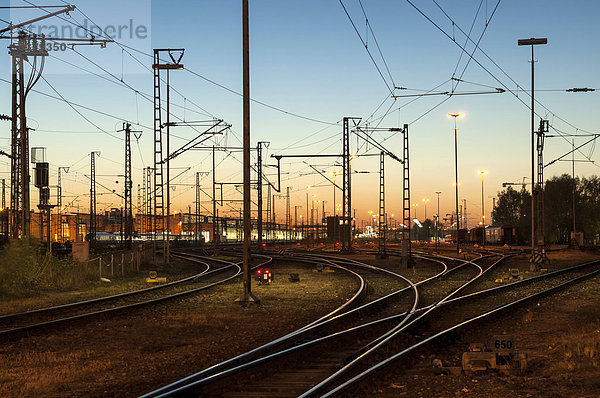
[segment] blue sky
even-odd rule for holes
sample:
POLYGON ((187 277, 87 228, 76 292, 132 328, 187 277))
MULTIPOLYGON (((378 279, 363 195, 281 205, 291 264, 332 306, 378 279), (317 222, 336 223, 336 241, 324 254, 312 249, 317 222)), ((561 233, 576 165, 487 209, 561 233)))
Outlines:
MULTIPOLYGON (((475 172, 486 168, 486 214, 491 208, 491 196, 501 189, 502 182, 517 181, 530 174, 530 111, 524 104, 531 102, 526 92, 483 95, 452 97, 424 116, 445 97, 403 98, 394 101, 338 1, 251 1, 251 96, 255 99, 296 114, 335 124, 345 116, 368 118, 383 101, 375 117, 402 106, 381 121, 380 127, 394 127, 410 122, 413 203, 430 198, 429 218, 434 212, 435 191, 442 191, 440 213, 447 214, 453 206, 453 122, 445 114, 464 111, 465 117, 459 120, 459 169, 462 198, 466 198, 471 221, 481 212, 480 178, 475 172)), ((152 75, 139 64, 151 65, 151 58, 133 51, 133 58, 114 43, 103 49, 87 45, 75 49, 102 67, 104 71, 70 50, 48 56, 44 77, 65 99, 114 115, 115 119, 80 109, 93 125, 63 103, 32 92, 28 98, 29 125, 39 130, 32 133, 31 145, 48 147, 48 159, 53 166, 72 166, 62 189, 86 209, 89 203, 87 177, 90 150, 102 150, 98 165, 101 183, 112 189, 123 189, 112 174, 122 174, 123 142, 104 133, 116 134, 123 118, 142 125, 143 137, 133 146, 134 186, 141 182, 141 168, 152 160, 152 105, 136 92, 152 93, 152 75), (64 60, 101 75, 103 79, 66 64, 64 60), (122 86, 121 79, 134 90, 122 86)), ((600 88, 598 73, 600 4, 593 1, 502 1, 489 21, 497 0, 437 1, 455 22, 454 36, 461 45, 466 41, 458 28, 468 31, 473 23, 471 37, 476 42, 488 21, 480 46, 510 78, 480 52, 473 57, 493 75, 471 60, 461 79, 486 86, 517 88, 512 79, 527 91, 530 87, 530 49, 516 46, 519 38, 548 37, 548 45, 536 47, 536 90, 562 90, 573 87, 600 88), (473 24, 480 2, 483 6, 473 24)), ((74 2, 92 21, 104 27, 134 21, 149 28, 148 38, 123 42, 145 53, 156 47, 185 47, 185 70, 171 73, 173 116, 188 120, 206 120, 206 112, 233 124, 233 132, 220 139, 230 145, 239 145, 241 134, 241 98, 194 75, 189 70, 241 93, 241 1, 182 1, 74 2)), ((462 50, 405 1, 361 1, 396 86, 428 91, 446 81, 438 90, 451 90, 450 81, 462 50)), ((252 104, 252 141, 271 141, 268 153, 340 153, 342 127, 309 121, 252 104)), ((598 93, 569 93, 562 91, 538 91, 535 96, 549 111, 537 105, 538 114, 549 119, 552 126, 567 133, 598 132, 598 93)), ((333 198, 332 187, 300 160, 283 161, 282 185, 292 187, 292 205, 305 206, 306 185, 321 186, 313 190, 319 200, 326 200, 326 212, 331 213, 333 198)), ((356 170, 372 172, 353 176, 353 202, 359 221, 378 206, 377 158, 358 158, 352 162, 356 170)), ((174 161, 173 166, 191 168, 176 180, 173 209, 185 210, 195 200, 190 186, 197 171, 209 171, 209 153, 191 150, 174 161)), ((390 160, 386 177, 388 213, 400 213, 401 197, 400 165, 390 160)), ((241 181, 240 155, 219 155, 217 177, 219 181, 241 181)), ((441 28, 453 36, 453 24, 432 1, 413 2, 441 28)), ((367 40, 365 19, 358 0, 343 1, 363 39, 367 40)), ((568 141, 560 137, 546 140, 545 159, 552 160, 569 150, 568 141)), ((173 129, 172 150, 197 134, 189 128, 173 129)), ((15 22, 44 13, 40 9, 19 13, 2 10, 2 19, 15 22)), ((391 86, 391 82, 370 31, 367 46, 391 86)), ((393 152, 401 154, 400 136, 376 135, 393 152)), ((10 112, 10 85, 0 81, 2 110, 10 112)), ((598 166, 580 162, 576 167, 578 176, 598 175, 598 166)), ((570 164, 560 162, 545 169, 547 178, 570 170, 570 164)), ((99 198, 99 208, 119 206, 119 198, 108 194, 99 198)), ((0 64, 0 77, 10 81, 10 57, 0 64)), ((457 91, 480 91, 488 88, 464 82, 458 86, 457 91)), ((45 80, 40 80, 34 89, 57 96, 45 80)), ((9 150, 9 125, 4 126, 0 147, 9 150)), ((454 76, 459 77, 469 57, 464 54, 454 76)), ((0 169, 8 179, 8 163, 0 158, 0 169)), ((87 19, 77 10, 69 17, 78 22, 87 19)), ((226 197, 240 199, 232 186, 225 191, 226 197)), ((277 208, 283 220, 284 200, 277 200, 277 208)), ((598 155, 586 147, 583 153, 598 161, 598 155)), ((319 169, 336 170, 319 159, 319 169)), ((210 175, 203 179, 203 186, 209 189, 210 175)), ((359 141, 360 154, 368 149, 359 141)), ((417 93, 397 89, 396 94, 417 93)), ((424 217, 422 205, 417 216, 424 217)), ((27 4, 14 0, 13 5, 27 4)))

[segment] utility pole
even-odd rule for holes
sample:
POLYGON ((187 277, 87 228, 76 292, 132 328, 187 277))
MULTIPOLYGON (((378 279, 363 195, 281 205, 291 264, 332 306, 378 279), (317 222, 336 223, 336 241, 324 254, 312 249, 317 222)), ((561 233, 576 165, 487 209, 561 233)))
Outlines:
MULTIPOLYGON (((5 179, 2 179, 2 208, 5 209, 6 209, 5 191, 5 179)), ((6 231, 5 232, 6 234, 6 231)))
MULTIPOLYGON (((290 240, 290 232, 291 216, 290 211, 291 213, 290 204, 290 187, 286 187, 286 227, 287 229, 286 234, 287 240, 290 240)), ((323 209, 324 207, 324 202, 323 204, 323 209)))
POLYGON ((534 123, 535 113, 534 109, 535 105, 534 94, 534 66, 535 62, 534 55, 534 46, 547 44, 547 38, 532 38, 528 39, 522 39, 518 40, 518 46, 531 45, 531 128, 530 132, 531 138, 531 179, 532 183, 531 202, 531 260, 532 262, 534 257, 536 244, 535 239, 536 234, 535 231, 535 218, 534 214, 535 210, 535 196, 534 192, 535 188, 535 168, 534 155, 535 149, 534 145, 535 139, 535 130, 534 123))
POLYGON ((95 246, 97 228, 96 221, 96 175, 95 156, 100 156, 100 151, 92 151, 90 155, 90 220, 90 246, 95 246))
POLYGON ((238 299, 242 304, 255 303, 260 302, 251 292, 250 254, 251 232, 250 183, 250 91, 249 34, 249 9, 248 0, 242 0, 243 28, 243 130, 243 169, 244 185, 243 189, 244 229, 243 262, 243 289, 242 296, 238 299))
POLYGON ((408 124, 404 124, 403 129, 403 186, 403 225, 401 247, 401 253, 402 267, 405 268, 412 266, 411 243, 410 232, 411 226, 410 211, 411 207, 410 200, 410 179, 409 156, 409 147, 408 124))
POLYGON ((201 198, 200 193, 201 195, 200 186, 200 172, 196 172, 196 176, 195 197, 196 195, 195 202, 195 240, 198 240, 199 236, 200 229, 199 226, 199 217, 201 209, 201 198))
POLYGON ((141 231, 141 225, 140 212, 142 208, 142 198, 141 185, 139 184, 137 184, 137 216, 139 224, 138 235, 141 231))
POLYGON ((276 195, 274 194, 273 193, 272 199, 271 206, 272 204, 272 209, 271 213, 272 217, 272 239, 275 240, 277 235, 276 212, 275 214, 275 199, 276 195))
POLYGON ((259 250, 262 250, 263 236, 263 211, 262 176, 262 144, 268 144, 265 142, 258 142, 257 145, 257 209, 257 224, 258 242, 258 246, 259 250))
MULTIPOLYGON (((153 208, 152 205, 153 200, 152 177, 152 168, 148 166, 146 169, 146 174, 145 178, 146 184, 146 199, 145 197, 146 203, 146 234, 153 234, 154 230, 153 228, 154 226, 153 208)), ((155 237, 152 237, 154 242, 155 237)))
MULTIPOLYGON (((63 241, 62 217, 62 176, 61 172, 69 173, 70 167, 58 167, 58 179, 57 183, 58 187, 57 203, 58 213, 58 230, 59 228, 58 236, 59 242, 62 243, 63 241)), ((3 200, 4 203, 4 197, 3 200)))
POLYGON ((217 219, 217 214, 216 191, 216 168, 215 151, 215 147, 213 143, 212 150, 212 177, 213 179, 212 184, 212 188, 213 220, 212 224, 213 236, 213 255, 217 255, 218 232, 217 219))
POLYGON ((267 199, 266 220, 266 228, 265 236, 266 234, 266 239, 269 240, 271 231, 272 230, 272 226, 270 227, 272 220, 271 221, 272 215, 271 216, 272 211, 272 207, 271 200, 272 200, 271 187, 272 186, 268 185, 267 194, 267 199))
POLYGON ((387 227, 387 221, 385 203, 385 154, 382 150, 380 153, 380 167, 379 180, 380 184, 379 197, 378 231, 378 251, 377 258, 382 259, 388 258, 386 249, 387 227))
MULTIPOLYGON (((16 24, 10 23, 8 27, 0 30, 0 35, 10 32, 8 36, 0 37, 10 39, 9 53, 12 58, 12 109, 11 150, 11 204, 10 225, 11 233, 14 238, 28 238, 30 234, 30 185, 29 162, 29 131, 26 120, 26 97, 41 76, 45 58, 48 54, 45 38, 19 30, 17 37, 12 35, 13 31, 32 23, 75 10, 74 6, 67 5, 58 10, 34 19, 16 24), (32 65, 31 75, 25 78, 24 67, 24 60, 32 65), (37 62, 39 56, 42 60, 37 62)), ((67 45, 84 44, 100 44, 104 46, 113 40, 79 39, 69 39, 53 37, 53 41, 57 40, 86 43, 71 43, 67 45)))
POLYGON ((133 224, 132 199, 132 190, 133 186, 132 179, 131 150, 131 133, 141 133, 141 131, 135 131, 131 130, 131 123, 123 122, 123 129, 118 132, 125 132, 125 142, 124 155, 125 159, 124 172, 124 211, 123 215, 124 223, 124 242, 126 247, 130 248, 132 244, 133 224))
POLYGON ((537 139, 537 143, 536 147, 537 151, 537 173, 538 213, 537 217, 538 221, 538 228, 539 232, 537 233, 538 239, 541 239, 542 250, 542 254, 545 258, 545 247, 546 243, 545 239, 544 212, 544 175, 543 152, 544 148, 545 134, 549 132, 549 121, 541 119, 540 122, 538 131, 536 133, 537 139))
MULTIPOLYGON (((185 49, 181 48, 177 49, 166 48, 168 49, 154 49, 153 67, 154 81, 154 191, 155 232, 163 235, 163 241, 165 242, 164 253, 164 264, 169 266, 170 260, 169 246, 170 222, 170 155, 169 141, 170 135, 170 100, 169 96, 170 90, 170 70, 182 70, 184 65, 180 63, 183 56, 185 49), (162 124, 162 106, 160 97, 161 85, 160 70, 166 70, 167 80, 167 98, 166 121, 165 125, 162 124), (166 127, 166 152, 167 156, 166 163, 166 229, 165 226, 165 203, 164 192, 162 131, 163 127, 166 127), (166 53, 169 57, 171 62, 161 63, 161 53, 166 53), (157 216, 161 216, 159 222, 157 222, 157 216)), ((154 242, 154 250, 156 253, 156 242, 154 242)))

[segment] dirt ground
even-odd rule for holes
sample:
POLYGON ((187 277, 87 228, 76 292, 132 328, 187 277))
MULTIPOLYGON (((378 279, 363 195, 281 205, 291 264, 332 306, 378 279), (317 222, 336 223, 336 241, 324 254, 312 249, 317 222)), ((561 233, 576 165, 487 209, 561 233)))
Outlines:
MULTIPOLYGON (((0 341, 0 397, 127 397, 140 395, 269 341, 312 321, 345 302, 357 287, 355 281, 344 273, 316 273, 310 268, 289 263, 274 266, 275 280, 271 285, 253 285, 253 291, 263 301, 260 306, 239 307, 234 301, 241 291, 241 283, 235 282, 187 299, 110 318, 87 321, 65 328, 42 332, 14 341, 0 341), (290 272, 299 272, 301 282, 293 283, 287 279, 290 272)), ((529 352, 530 369, 522 376, 503 376, 495 373, 473 376, 432 376, 398 369, 389 372, 387 377, 379 376, 367 396, 446 397, 464 396, 473 397, 600 397, 600 296, 600 278, 596 278, 508 314, 502 320, 480 323, 472 330, 460 332, 454 346, 417 358, 417 367, 428 366, 436 358, 449 365, 459 364, 462 352, 473 342, 486 341, 493 335, 507 333, 514 335, 518 350, 529 352)), ((598 258, 597 254, 575 251, 552 253, 549 270, 598 258)), ((526 258, 514 259, 517 266, 527 267, 526 258)))
POLYGON ((272 267, 276 280, 270 285, 254 285, 253 292, 262 301, 261 305, 242 307, 234 301, 242 291, 241 283, 234 282, 187 299, 105 319, 96 319, 50 332, 46 331, 14 341, 0 341, 0 397, 129 397, 150 391, 285 334, 316 319, 342 304, 358 287, 353 278, 342 272, 318 273, 306 267, 291 264, 272 267), (294 284, 288 280, 290 272, 299 272, 300 282, 294 284))
MULTIPOLYGON (((456 343, 451 348, 421 356, 415 368, 385 379, 378 389, 371 391, 370 395, 385 397, 511 397, 600 397, 600 287, 600 277, 596 277, 559 293, 529 304, 497 320, 480 323, 470 330, 459 332, 456 343), (433 359, 440 359, 446 366, 458 366, 462 355, 470 343, 481 342, 487 343, 493 335, 509 334, 515 337, 516 350, 528 352, 530 366, 522 376, 508 376, 493 372, 471 376, 434 375, 414 370, 420 367, 431 369, 433 359)), ((550 254, 552 269, 576 262, 580 263, 600 258, 596 253, 570 251, 550 254)))

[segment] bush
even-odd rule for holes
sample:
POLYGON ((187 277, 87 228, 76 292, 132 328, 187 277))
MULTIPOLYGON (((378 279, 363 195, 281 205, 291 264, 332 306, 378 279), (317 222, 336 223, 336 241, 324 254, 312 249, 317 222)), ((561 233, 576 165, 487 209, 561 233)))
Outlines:
POLYGON ((40 252, 39 247, 28 242, 15 240, 4 247, 0 252, 0 296, 26 296, 40 290, 52 291, 76 289, 94 278, 93 272, 74 262, 70 259, 58 259, 48 254, 40 252))

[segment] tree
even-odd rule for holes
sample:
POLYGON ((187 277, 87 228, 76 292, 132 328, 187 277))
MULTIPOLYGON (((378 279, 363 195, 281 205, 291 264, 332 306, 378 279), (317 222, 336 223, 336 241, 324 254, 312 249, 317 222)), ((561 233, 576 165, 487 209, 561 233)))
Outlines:
POLYGON ((530 227, 531 218, 531 196, 529 192, 524 189, 517 191, 510 187, 498 193, 498 198, 496 207, 492 213, 492 217, 495 226, 513 226, 516 230, 516 236, 517 242, 521 244, 530 241, 531 225, 530 227))

